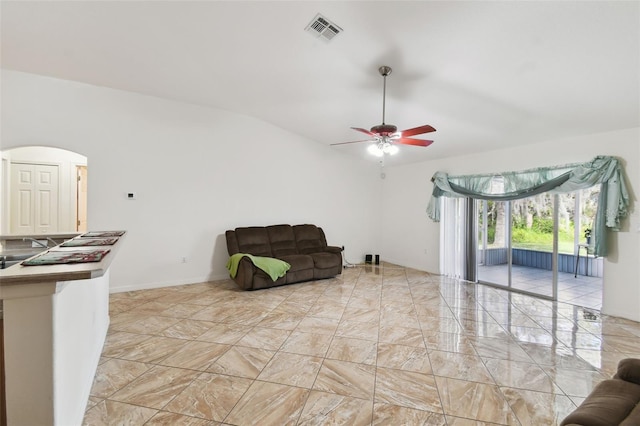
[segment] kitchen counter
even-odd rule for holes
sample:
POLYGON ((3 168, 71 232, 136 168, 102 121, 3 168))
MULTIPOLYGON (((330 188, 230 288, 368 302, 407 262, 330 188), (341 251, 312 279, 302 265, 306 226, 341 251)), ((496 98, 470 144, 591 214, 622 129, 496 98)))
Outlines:
POLYGON ((6 403, 7 425, 62 425, 81 424, 109 324, 109 273, 110 266, 123 242, 124 235, 112 246, 72 247, 57 247, 41 251, 70 251, 110 249, 100 262, 28 266, 17 264, 0 271, 0 299, 3 303, 4 325, 4 348, 6 379, 6 403))
MULTIPOLYGON (((5 289, 16 284, 35 284, 45 282, 78 280, 95 278, 103 275, 110 265, 121 243, 120 239, 114 246, 94 247, 54 247, 56 251, 73 251, 106 248, 110 249, 110 253, 106 255, 102 261, 98 262, 72 264, 52 265, 24 266, 17 264, 4 269, 0 269, 0 299, 3 299, 2 295, 5 289)), ((10 250, 11 254, 21 252, 26 253, 33 252, 33 249, 22 249, 18 250, 10 250)), ((41 254, 52 249, 43 250, 34 256, 41 254)), ((6 251, 2 253, 7 253, 10 251, 6 251)))
POLYGON ((5 235, 0 235, 0 244, 2 247, 0 250, 0 270, 5 269, 42 251, 59 245, 64 242, 80 235, 80 233, 57 233, 53 234, 41 234, 17 235, 13 234, 5 235), (43 243, 48 247, 40 247, 43 243))

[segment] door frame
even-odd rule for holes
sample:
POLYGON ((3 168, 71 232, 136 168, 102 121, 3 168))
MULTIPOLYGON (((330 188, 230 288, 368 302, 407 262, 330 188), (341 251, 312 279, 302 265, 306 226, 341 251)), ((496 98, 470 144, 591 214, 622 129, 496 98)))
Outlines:
POLYGON ((76 182, 75 195, 75 208, 76 218, 75 216, 76 231, 81 232, 86 232, 87 228, 88 204, 88 165, 80 165, 76 164, 75 167, 76 182), (84 170, 84 179, 82 179, 81 170, 84 170), (84 227, 80 226, 84 219, 84 227), (84 211, 82 211, 81 206, 84 206, 84 211))

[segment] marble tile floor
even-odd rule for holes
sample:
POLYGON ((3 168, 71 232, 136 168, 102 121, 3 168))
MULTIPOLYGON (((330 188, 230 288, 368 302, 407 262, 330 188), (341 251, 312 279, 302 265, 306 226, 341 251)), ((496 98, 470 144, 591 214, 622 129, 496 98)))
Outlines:
POLYGON ((337 278, 250 292, 241 291, 229 280, 114 294, 110 297, 111 324, 85 414, 84 425, 501 425, 555 425, 577 406, 598 382, 612 375, 620 358, 640 357, 640 323, 604 316, 567 303, 554 303, 486 286, 465 283, 394 265, 348 268, 337 278))
MULTIPOLYGON (((558 301, 598 310, 602 309, 602 277, 580 275, 576 276, 572 273, 558 272, 558 301)), ((552 296, 552 276, 551 271, 536 268, 517 265, 512 265, 512 287, 518 289, 545 295, 552 296)), ((482 281, 506 285, 508 270, 506 265, 478 266, 478 277, 482 281)))

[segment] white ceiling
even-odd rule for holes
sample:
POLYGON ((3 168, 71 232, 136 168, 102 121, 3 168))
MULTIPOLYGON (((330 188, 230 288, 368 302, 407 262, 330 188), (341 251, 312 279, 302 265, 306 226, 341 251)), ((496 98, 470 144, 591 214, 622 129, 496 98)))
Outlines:
MULTIPOLYGON (((382 122, 382 79, 377 70, 380 65, 390 65, 394 71, 387 81, 386 121, 403 129, 430 123, 438 131, 427 136, 436 142, 428 148, 402 146, 399 154, 386 162, 390 165, 471 153, 565 137, 640 126, 640 1, 535 1, 531 2, 445 1, 356 1, 225 1, 105 1, 33 1, 0 2, 2 67, 220 108, 254 116, 323 144, 363 139, 350 126, 369 128, 382 122), (329 43, 315 37, 303 30, 319 12, 345 30, 329 43)), ((332 148, 364 158, 367 143, 332 148)))

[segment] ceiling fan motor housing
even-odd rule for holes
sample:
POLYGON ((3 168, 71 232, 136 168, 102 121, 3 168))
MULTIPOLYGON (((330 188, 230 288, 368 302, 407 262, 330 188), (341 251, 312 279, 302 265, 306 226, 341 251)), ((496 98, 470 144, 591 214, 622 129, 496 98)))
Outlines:
POLYGON ((393 125, 386 124, 383 124, 372 127, 370 131, 381 136, 389 136, 392 134, 397 132, 397 127, 393 125))

